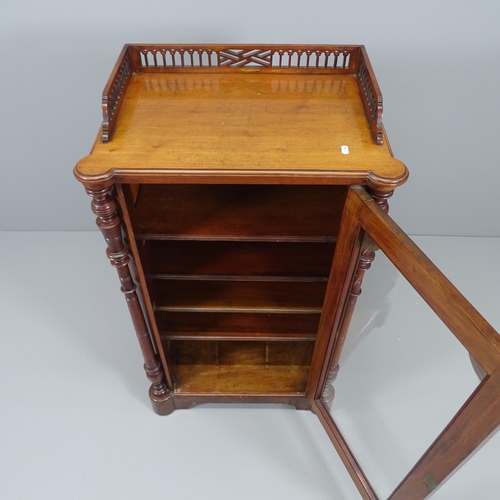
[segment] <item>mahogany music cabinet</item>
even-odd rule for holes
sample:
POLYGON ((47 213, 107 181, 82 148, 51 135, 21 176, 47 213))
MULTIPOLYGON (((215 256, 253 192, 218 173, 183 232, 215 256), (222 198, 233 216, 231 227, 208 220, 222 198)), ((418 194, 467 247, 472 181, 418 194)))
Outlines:
POLYGON ((472 355, 483 378, 479 387, 389 498, 405 500, 425 498, 500 423, 500 341, 498 335, 387 215, 387 200, 408 175, 405 165, 393 157, 382 123, 382 96, 363 46, 125 45, 102 94, 103 125, 91 153, 75 166, 75 175, 92 198, 92 209, 107 243, 107 255, 118 273, 144 358, 146 375, 152 383, 149 393, 155 412, 163 415, 206 402, 284 403, 316 412, 364 499, 378 498, 329 411, 338 363, 363 276, 380 248, 472 355))

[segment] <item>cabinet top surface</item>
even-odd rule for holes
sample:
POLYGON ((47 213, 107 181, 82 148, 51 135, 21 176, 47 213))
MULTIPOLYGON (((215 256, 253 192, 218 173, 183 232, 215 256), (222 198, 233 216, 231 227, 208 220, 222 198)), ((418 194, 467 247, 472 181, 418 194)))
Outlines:
POLYGON ((273 176, 308 179, 317 178, 348 179, 347 183, 372 177, 375 183, 394 187, 406 181, 407 171, 403 163, 393 157, 384 132, 383 145, 377 145, 372 136, 354 75, 325 74, 263 73, 248 71, 219 73, 198 72, 178 73, 137 73, 132 75, 122 103, 112 141, 105 143, 97 140, 90 155, 78 162, 75 173, 83 180, 103 178, 111 172, 138 178, 145 175, 262 177, 273 176), (348 146, 348 154, 342 153, 342 146, 348 146))

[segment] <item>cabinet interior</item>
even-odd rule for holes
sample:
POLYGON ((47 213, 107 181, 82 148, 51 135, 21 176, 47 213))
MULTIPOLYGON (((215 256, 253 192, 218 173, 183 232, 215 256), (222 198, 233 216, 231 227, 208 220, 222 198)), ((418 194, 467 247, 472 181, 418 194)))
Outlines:
POLYGON ((304 394, 315 340, 347 190, 345 186, 285 185, 143 184, 127 186, 126 206, 132 225, 142 269, 154 316, 150 321, 154 321, 160 340, 157 350, 162 350, 177 394, 304 394))

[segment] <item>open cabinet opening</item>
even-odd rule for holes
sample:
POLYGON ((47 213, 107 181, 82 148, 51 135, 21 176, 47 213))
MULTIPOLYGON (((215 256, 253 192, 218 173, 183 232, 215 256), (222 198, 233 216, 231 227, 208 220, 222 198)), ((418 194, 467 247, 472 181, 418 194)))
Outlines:
POLYGON ((304 396, 347 190, 345 186, 242 185, 146 185, 123 186, 127 193, 127 209, 134 228, 134 234, 153 315, 152 319, 160 341, 157 346, 166 362, 175 394, 290 394, 304 396))

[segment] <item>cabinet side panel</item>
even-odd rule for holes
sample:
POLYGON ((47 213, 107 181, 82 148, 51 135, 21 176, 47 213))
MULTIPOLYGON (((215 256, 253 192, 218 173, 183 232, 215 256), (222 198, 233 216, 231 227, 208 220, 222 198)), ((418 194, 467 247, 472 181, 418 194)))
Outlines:
POLYGON ((134 218, 134 210, 130 208, 134 207, 134 197, 136 200, 140 185, 117 184, 117 198, 121 209, 127 235, 129 247, 133 257, 133 269, 136 275, 135 278, 139 285, 139 298, 146 317, 154 345, 157 352, 163 365, 166 377, 167 384, 169 389, 173 388, 170 365, 167 361, 167 357, 163 350, 161 341, 157 326, 147 285, 145 275, 148 271, 147 259, 143 258, 142 251, 137 244, 136 239, 136 224, 134 218))

